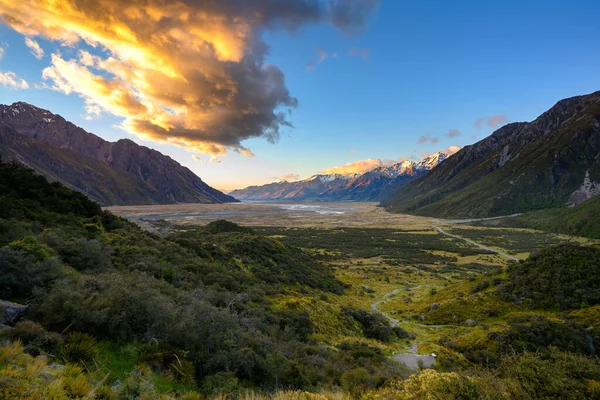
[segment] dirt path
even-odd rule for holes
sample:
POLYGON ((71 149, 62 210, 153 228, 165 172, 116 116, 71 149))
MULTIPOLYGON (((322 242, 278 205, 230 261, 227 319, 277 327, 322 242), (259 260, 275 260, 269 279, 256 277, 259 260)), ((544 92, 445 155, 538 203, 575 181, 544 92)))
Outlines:
POLYGON ((498 251, 486 246, 466 238, 457 235, 451 234, 447 232, 438 226, 434 227, 442 234, 447 236, 465 241, 482 249, 493 252, 505 258, 515 261, 520 261, 520 259, 505 253, 498 251))

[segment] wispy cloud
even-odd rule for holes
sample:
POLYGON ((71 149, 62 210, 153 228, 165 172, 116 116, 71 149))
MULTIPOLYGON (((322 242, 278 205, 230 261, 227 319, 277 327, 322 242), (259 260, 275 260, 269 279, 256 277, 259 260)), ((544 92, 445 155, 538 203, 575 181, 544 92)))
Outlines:
POLYGON ((0 61, 3 57, 5 52, 4 46, 3 48, 1 44, 0 47, 0 61))
POLYGON ((221 163, 222 161, 218 156, 214 155, 212 155, 208 158, 203 158, 197 155, 192 155, 192 159, 195 161, 202 163, 221 163))
POLYGON ((508 118, 504 115, 496 115, 489 117, 482 117, 477 119, 474 124, 477 130, 480 130, 484 124, 493 129, 503 125, 509 122, 508 118))
POLYGON ((445 135, 446 137, 451 138, 457 137, 461 136, 461 132, 459 130, 455 129, 449 129, 447 133, 445 135))
POLYGON ((0 85, 12 89, 29 89, 29 84, 25 80, 20 78, 13 72, 0 72, 0 85))
POLYGON ((269 49, 262 37, 263 30, 278 28, 293 32, 304 26, 316 24, 330 24, 347 33, 361 32, 369 15, 377 10, 380 0, 336 0, 324 2, 304 0, 255 0, 187 1, 138 0, 118 1, 110 0, 78 1, 0 0, 0 18, 3 23, 27 37, 41 37, 71 48, 84 49, 83 43, 94 48, 95 55, 88 55, 82 50, 75 56, 53 53, 43 75, 53 89, 82 97, 88 107, 95 106, 105 112, 123 118, 122 128, 143 139, 176 145, 195 152, 222 155, 229 151, 251 154, 241 143, 247 139, 260 137, 275 143, 283 130, 291 127, 288 111, 298 106, 298 102, 288 90, 283 72, 277 66, 265 62, 269 49))
POLYGON ((428 143, 435 144, 439 142, 439 137, 435 137, 430 134, 431 133, 426 133, 426 134, 422 136, 417 140, 417 144, 424 144, 428 143))
POLYGON ((27 47, 29 47, 31 54, 33 54, 35 58, 39 59, 38 60, 43 58, 45 53, 44 51, 36 41, 30 38, 26 37, 25 38, 25 43, 27 47))
POLYGON ((352 47, 348 52, 348 56, 349 55, 353 57, 359 57, 366 61, 369 59, 370 54, 368 50, 369 49, 363 48, 352 47))
POLYGON ((318 56, 318 62, 321 63, 326 59, 327 59, 328 55, 326 51, 323 49, 319 49, 317 50, 318 56))

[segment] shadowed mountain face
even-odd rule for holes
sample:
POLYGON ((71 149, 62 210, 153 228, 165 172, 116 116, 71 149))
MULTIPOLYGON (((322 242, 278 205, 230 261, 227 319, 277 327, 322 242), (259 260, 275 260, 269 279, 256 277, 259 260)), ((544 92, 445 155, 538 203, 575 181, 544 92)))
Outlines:
POLYGON ((305 201, 380 201, 392 195, 396 190, 417 177, 422 175, 446 159, 451 153, 443 151, 426 158, 417 163, 410 161, 404 161, 388 167, 378 167, 363 174, 348 175, 332 174, 327 175, 319 174, 303 181, 291 182, 277 182, 260 186, 254 186, 230 192, 230 195, 243 200, 282 200, 305 201))
POLYGON ((103 205, 118 205, 188 203, 212 203, 235 202, 235 199, 209 186, 193 173, 169 157, 126 139, 115 142, 109 142, 76 126, 59 116, 25 103, 19 102, 9 106, 0 105, 0 155, 6 160, 19 161, 52 180, 58 181, 89 196, 103 205))
POLYGON ((563 100, 532 122, 508 124, 474 145, 466 146, 443 164, 405 186, 382 204, 391 211, 430 216, 460 218, 497 216, 553 207, 561 207, 578 204, 600 194, 600 91, 591 94, 563 100))

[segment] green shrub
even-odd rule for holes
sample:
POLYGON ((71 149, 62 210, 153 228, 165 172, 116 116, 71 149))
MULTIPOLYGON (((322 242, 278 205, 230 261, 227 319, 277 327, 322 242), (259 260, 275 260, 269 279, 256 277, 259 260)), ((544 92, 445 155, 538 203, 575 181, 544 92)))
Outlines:
POLYGON ((85 367, 90 366, 93 361, 97 358, 99 352, 99 348, 95 339, 87 334, 78 332, 73 332, 66 336, 59 352, 59 358, 64 362, 72 363, 81 365, 85 367))

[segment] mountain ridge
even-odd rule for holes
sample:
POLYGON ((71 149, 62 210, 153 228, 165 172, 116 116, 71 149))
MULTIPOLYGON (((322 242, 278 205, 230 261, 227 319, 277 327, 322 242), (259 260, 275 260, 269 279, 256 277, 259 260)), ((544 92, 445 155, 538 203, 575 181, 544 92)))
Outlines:
POLYGON ((358 174, 316 174, 306 179, 292 182, 283 181, 240 189, 228 193, 233 196, 242 200, 338 201, 380 201, 392 194, 398 188, 415 178, 425 173, 447 159, 453 152, 448 150, 443 150, 417 162, 405 160, 390 166, 380 166, 366 172, 358 174))
POLYGON ((109 142, 71 123, 59 115, 23 102, 17 102, 10 105, 0 105, 0 153, 5 159, 18 161, 32 168, 41 174, 86 194, 103 205, 166 204, 179 203, 214 203, 233 202, 237 200, 209 186, 187 168, 171 158, 155 150, 139 145, 128 139, 121 139, 115 142, 109 142))
POLYGON ((561 100, 532 122, 518 122, 505 125, 486 138, 457 152, 450 161, 408 184, 381 204, 391 211, 438 217, 465 218, 497 216, 580 203, 599 192, 600 167, 600 91, 589 94, 561 100))

